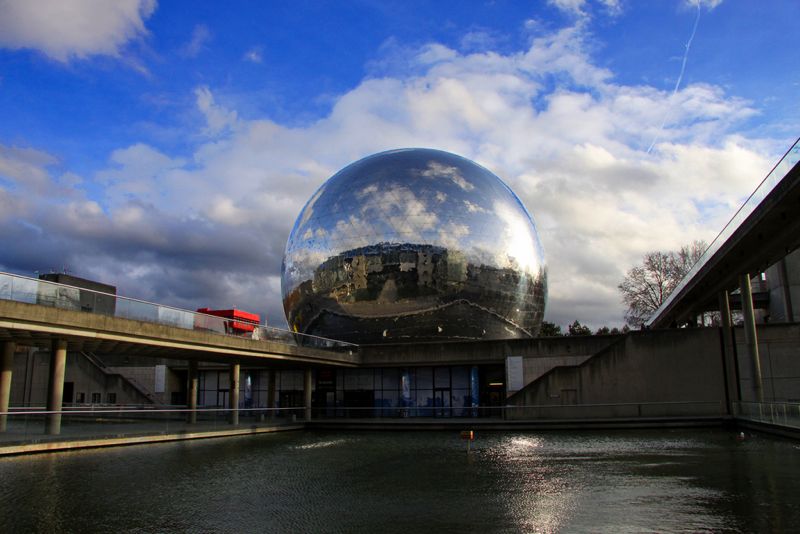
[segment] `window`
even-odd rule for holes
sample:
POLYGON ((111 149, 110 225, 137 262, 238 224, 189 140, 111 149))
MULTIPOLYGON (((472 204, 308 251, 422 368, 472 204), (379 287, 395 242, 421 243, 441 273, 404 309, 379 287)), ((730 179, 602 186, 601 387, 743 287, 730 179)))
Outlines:
POLYGON ((82 404, 85 403, 85 392, 78 392, 76 395, 76 401, 74 401, 78 404, 82 404))
POLYGON ((93 404, 97 404, 101 403, 101 393, 97 392, 93 392, 95 393, 92 393, 91 402, 93 404))
POLYGON ((107 395, 107 403, 110 404, 116 404, 116 393, 114 392, 109 392, 107 395))

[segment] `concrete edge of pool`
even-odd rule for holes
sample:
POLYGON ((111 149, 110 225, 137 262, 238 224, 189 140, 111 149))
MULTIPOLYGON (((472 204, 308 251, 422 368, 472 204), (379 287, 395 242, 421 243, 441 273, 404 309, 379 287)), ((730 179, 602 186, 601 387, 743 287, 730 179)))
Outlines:
POLYGON ((20 455, 83 449, 158 443, 191 440, 252 435, 285 431, 301 430, 306 427, 303 423, 296 424, 240 428, 234 428, 223 430, 188 432, 163 433, 129 436, 88 437, 84 438, 78 437, 73 439, 40 441, 24 443, 18 443, 0 446, 0 456, 20 455))
POLYGON ((33 441, 25 443, 18 442, 0 446, 0 457, 96 448, 137 445, 203 439, 244 436, 278 432, 306 430, 389 431, 436 431, 451 430, 510 431, 529 430, 550 431, 623 430, 670 428, 727 428, 738 431, 743 429, 775 435, 796 440, 800 439, 800 430, 761 422, 748 421, 727 416, 710 416, 708 417, 662 418, 526 421, 468 420, 376 420, 372 419, 320 420, 277 425, 190 432, 157 433, 131 436, 77 437, 72 439, 33 441))

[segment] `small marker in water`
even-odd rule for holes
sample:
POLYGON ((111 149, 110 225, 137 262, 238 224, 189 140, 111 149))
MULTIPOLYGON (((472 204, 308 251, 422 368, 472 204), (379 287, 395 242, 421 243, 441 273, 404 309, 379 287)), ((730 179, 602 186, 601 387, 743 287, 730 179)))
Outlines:
POLYGON ((470 452, 471 442, 474 441, 474 431, 470 430, 466 431, 461 431, 461 438, 467 440, 467 450, 468 454, 470 452))

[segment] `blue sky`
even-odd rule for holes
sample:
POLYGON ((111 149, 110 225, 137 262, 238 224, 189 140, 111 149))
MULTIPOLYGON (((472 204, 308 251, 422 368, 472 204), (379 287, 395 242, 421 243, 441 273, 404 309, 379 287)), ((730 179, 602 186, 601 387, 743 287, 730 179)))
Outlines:
POLYGON ((456 152, 493 170, 517 192, 537 221, 551 271, 548 319, 564 325, 577 318, 593 326, 622 324, 623 310, 616 287, 625 271, 649 250, 675 248, 694 239, 710 240, 800 133, 800 64, 793 40, 800 4, 791 0, 660 1, 592 0, 457 2, 374 1, 330 2, 156 2, 152 0, 41 0, 35 3, 0 0, 0 269, 23 274, 66 267, 72 273, 116 284, 123 294, 184 307, 233 305, 265 314, 271 323, 282 324, 279 274, 281 257, 293 220, 314 189, 345 164, 376 151, 406 146, 427 146, 456 152))

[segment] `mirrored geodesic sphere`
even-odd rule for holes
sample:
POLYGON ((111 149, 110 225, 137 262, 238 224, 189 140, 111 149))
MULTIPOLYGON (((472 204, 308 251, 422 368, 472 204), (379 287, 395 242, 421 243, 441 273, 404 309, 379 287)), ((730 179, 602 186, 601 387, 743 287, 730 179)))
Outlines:
POLYGON ((538 334, 545 308, 547 285, 543 250, 532 219, 519 199, 498 177, 472 161, 450 153, 431 149, 402 149, 372 155, 343 168, 320 187, 308 201, 296 221, 287 243, 282 270, 282 289, 284 308, 289 326, 293 331, 358 343, 461 339, 495 339, 529 337, 538 334))

